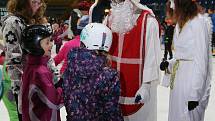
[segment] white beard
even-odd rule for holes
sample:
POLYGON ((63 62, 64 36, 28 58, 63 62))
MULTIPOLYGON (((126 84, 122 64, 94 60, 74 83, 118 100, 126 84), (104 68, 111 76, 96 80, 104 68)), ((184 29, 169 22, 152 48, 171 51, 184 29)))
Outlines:
POLYGON ((133 4, 129 1, 131 0, 124 0, 126 1, 117 4, 115 3, 111 3, 111 7, 112 9, 111 14, 109 20, 110 25, 109 25, 112 31, 112 32, 121 33, 125 33, 129 31, 133 28, 136 23, 136 21, 134 15, 134 11, 133 4))

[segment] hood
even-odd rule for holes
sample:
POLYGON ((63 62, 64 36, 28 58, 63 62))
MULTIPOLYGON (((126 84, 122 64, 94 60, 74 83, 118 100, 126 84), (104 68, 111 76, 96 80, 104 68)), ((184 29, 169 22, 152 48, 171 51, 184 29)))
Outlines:
POLYGON ((86 78, 97 75, 102 72, 102 70, 106 65, 106 57, 104 56, 98 56, 95 50, 90 50, 83 48, 75 48, 71 50, 68 55, 68 67, 66 71, 64 72, 66 73, 83 78, 86 78))

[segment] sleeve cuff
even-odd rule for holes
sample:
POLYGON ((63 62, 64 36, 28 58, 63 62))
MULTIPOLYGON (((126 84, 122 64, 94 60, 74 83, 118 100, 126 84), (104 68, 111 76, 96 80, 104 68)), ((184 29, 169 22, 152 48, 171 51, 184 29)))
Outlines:
POLYGON ((159 78, 159 74, 158 73, 159 69, 158 71, 156 67, 151 67, 153 68, 144 68, 143 75, 143 82, 150 82, 154 80, 158 80, 159 78))

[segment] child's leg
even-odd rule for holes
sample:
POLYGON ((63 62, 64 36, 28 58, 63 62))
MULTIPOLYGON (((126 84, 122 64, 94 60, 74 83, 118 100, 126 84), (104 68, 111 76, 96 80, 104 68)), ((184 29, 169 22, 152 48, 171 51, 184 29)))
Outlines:
MULTIPOLYGON (((6 63, 4 63, 3 70, 4 81, 3 79, 4 87, 3 101, 4 103, 6 108, 7 108, 10 119, 10 121, 19 121, 18 114, 18 110, 15 97, 12 90, 10 77, 9 76, 7 73, 6 68, 6 63)), ((21 118, 20 121, 22 121, 21 118)))
POLYGON ((10 87, 10 83, 4 83, 4 90, 3 101, 5 105, 6 109, 7 108, 10 119, 10 121, 19 121, 18 116, 17 110, 17 106, 15 100, 15 98, 10 87))

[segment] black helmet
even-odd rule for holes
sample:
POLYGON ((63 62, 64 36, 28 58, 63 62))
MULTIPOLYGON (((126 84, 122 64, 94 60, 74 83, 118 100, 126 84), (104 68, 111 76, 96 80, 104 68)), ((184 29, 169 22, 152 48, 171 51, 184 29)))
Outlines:
POLYGON ((26 26, 26 30, 25 28, 22 35, 22 45, 23 49, 24 49, 29 53, 33 55, 41 56, 42 55, 45 53, 43 49, 40 44, 40 42, 41 40, 51 36, 52 32, 50 32, 48 28, 46 26, 42 25, 32 25, 27 27, 26 26))

